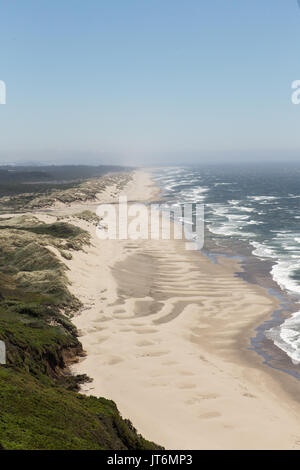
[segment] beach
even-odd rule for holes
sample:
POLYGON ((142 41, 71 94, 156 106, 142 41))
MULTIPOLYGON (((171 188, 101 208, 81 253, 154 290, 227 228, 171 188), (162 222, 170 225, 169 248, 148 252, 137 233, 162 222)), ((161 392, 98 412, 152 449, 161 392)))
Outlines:
MULTIPOLYGON (((250 347, 250 339, 256 327, 278 307, 278 301, 263 288, 245 281, 235 274, 241 270, 237 260, 219 257, 215 263, 198 251, 186 251, 184 240, 100 240, 96 234, 95 225, 84 220, 72 219, 72 213, 79 208, 79 204, 56 208, 56 215, 36 213, 40 219, 48 222, 58 214, 88 231, 91 236, 91 245, 82 251, 75 251, 71 260, 61 259, 67 266, 71 292, 84 304, 82 310, 72 320, 78 330, 86 356, 72 366, 72 373, 88 375, 93 381, 82 385, 81 393, 109 398, 115 401, 123 417, 128 418, 142 435, 170 449, 300 449, 299 395, 299 382, 295 379, 263 365, 262 360, 250 347)), ((99 194, 97 204, 82 203, 80 207, 96 210, 98 204, 117 202, 119 195, 126 195, 129 202, 148 202, 158 200, 158 189, 146 171, 135 171, 132 180, 119 192, 114 186, 99 194)))

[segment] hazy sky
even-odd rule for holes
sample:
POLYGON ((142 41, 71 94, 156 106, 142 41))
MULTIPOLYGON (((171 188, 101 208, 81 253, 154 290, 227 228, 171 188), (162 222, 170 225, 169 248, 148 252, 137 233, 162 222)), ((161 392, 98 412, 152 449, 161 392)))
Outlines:
POLYGON ((0 0, 0 79, 7 84, 7 105, 0 105, 0 161, 33 160, 115 163, 165 163, 260 158, 300 158, 300 106, 291 104, 291 82, 300 78, 300 10, 296 0, 28 0, 0 0))

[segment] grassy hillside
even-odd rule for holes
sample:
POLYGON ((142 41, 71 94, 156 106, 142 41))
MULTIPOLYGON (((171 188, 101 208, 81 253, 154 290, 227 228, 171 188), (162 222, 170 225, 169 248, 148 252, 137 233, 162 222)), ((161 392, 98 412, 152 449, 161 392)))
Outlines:
POLYGON ((89 379, 85 376, 72 376, 66 369, 66 365, 83 353, 75 328, 71 322, 71 316, 80 306, 80 302, 70 294, 64 265, 49 247, 51 246, 67 257, 73 256, 71 251, 81 249, 89 242, 88 234, 74 226, 65 223, 43 224, 33 217, 23 216, 0 220, 0 339, 5 341, 7 349, 7 366, 0 365, 0 444, 6 449, 156 449, 160 447, 145 440, 138 434, 129 421, 122 419, 114 403, 103 398, 87 397, 78 393, 78 384, 89 379))

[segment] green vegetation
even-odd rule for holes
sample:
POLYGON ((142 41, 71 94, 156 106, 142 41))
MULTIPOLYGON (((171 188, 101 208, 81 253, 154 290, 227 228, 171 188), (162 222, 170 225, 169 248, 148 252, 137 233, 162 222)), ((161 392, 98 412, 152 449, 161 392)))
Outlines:
POLYGON ((96 225, 98 225, 101 219, 100 217, 99 217, 94 213, 88 210, 84 210, 84 211, 75 214, 72 216, 93 224, 96 225))
POLYGON ((103 398, 87 397, 57 386, 46 385, 33 377, 28 373, 23 373, 11 367, 2 367, 0 369, 0 398, 1 402, 0 433, 1 444, 6 449, 112 449, 157 449, 158 447, 144 439, 136 433, 130 422, 121 418, 114 403, 103 398))
MULTIPOLYGON (((75 226, 64 223, 59 222, 51 224, 42 224, 34 226, 27 226, 29 227, 23 226, 20 227, 16 226, 12 228, 19 230, 27 231, 38 234, 43 235, 48 235, 57 238, 62 238, 64 239, 73 238, 82 233, 81 229, 75 226)), ((0 229, 11 228, 13 227, 5 226, 0 226, 0 229)))
POLYGON ((116 185, 116 188, 120 189, 125 186, 131 178, 130 174, 125 171, 129 168, 116 167, 112 166, 107 167, 69 166, 53 166, 40 168, 28 167, 20 167, 16 168, 8 167, 0 167, 0 209, 2 213, 10 212, 21 212, 49 207, 56 203, 70 204, 75 202, 95 200, 97 194, 103 192, 108 185, 116 185))
POLYGON ((157 445, 147 441, 138 434, 129 421, 122 419, 114 403, 103 398, 87 397, 78 393, 78 385, 84 381, 89 380, 86 376, 72 376, 67 369, 67 365, 83 354, 82 347, 78 339, 76 330, 70 320, 73 313, 81 307, 80 302, 69 292, 65 266, 56 255, 56 251, 70 257, 72 250, 83 248, 89 241, 89 236, 82 230, 67 223, 44 224, 34 217, 23 216, 0 219, 0 339, 5 341, 7 349, 7 366, 0 366, 0 399, 1 403, 0 424, 0 445, 5 449, 159 449, 157 445))

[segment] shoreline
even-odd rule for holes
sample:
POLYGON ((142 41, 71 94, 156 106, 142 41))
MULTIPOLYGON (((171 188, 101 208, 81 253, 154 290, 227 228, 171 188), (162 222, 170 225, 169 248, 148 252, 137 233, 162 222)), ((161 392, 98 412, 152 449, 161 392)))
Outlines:
MULTIPOLYGON (((252 448, 271 449, 300 448, 300 425, 297 421, 297 414, 300 410, 299 403, 292 398, 299 389, 299 384, 292 378, 283 376, 281 372, 266 369, 257 353, 250 350, 252 332, 276 310, 277 301, 262 288, 237 277, 236 272, 242 268, 235 260, 220 259, 217 266, 200 252, 185 252, 180 241, 101 241, 95 237, 95 229, 85 222, 76 222, 91 233, 93 246, 82 252, 74 253, 74 260, 64 261, 69 268, 70 290, 84 303, 85 309, 72 320, 81 332, 80 340, 88 355, 71 368, 76 373, 86 373, 95 381, 82 387, 82 393, 108 397, 115 401, 123 416, 128 417, 144 436, 170 449, 231 449, 252 448), (282 383, 293 395, 288 395, 282 387, 282 383), (242 309, 243 319, 238 315, 242 309)), ((140 201, 156 199, 158 191, 145 172, 135 172, 134 180, 127 185, 126 192, 129 200, 140 201)))
POLYGON ((240 267, 236 275, 248 283, 262 287, 271 297, 277 299, 277 307, 272 314, 256 327, 250 340, 252 347, 259 356, 263 359, 263 363, 269 367, 277 370, 296 378, 298 380, 300 379, 299 364, 294 364, 289 354, 274 343, 274 341, 266 336, 266 332, 273 328, 277 328, 294 314, 299 311, 298 303, 292 298, 291 294, 281 288, 274 280, 271 274, 271 268, 277 263, 274 261, 264 260, 253 255, 251 249, 247 246, 235 240, 229 245, 221 247, 217 243, 211 236, 209 230, 206 234, 206 242, 209 238, 209 247, 203 253, 216 263, 215 257, 223 257, 231 259, 236 259, 240 267))

